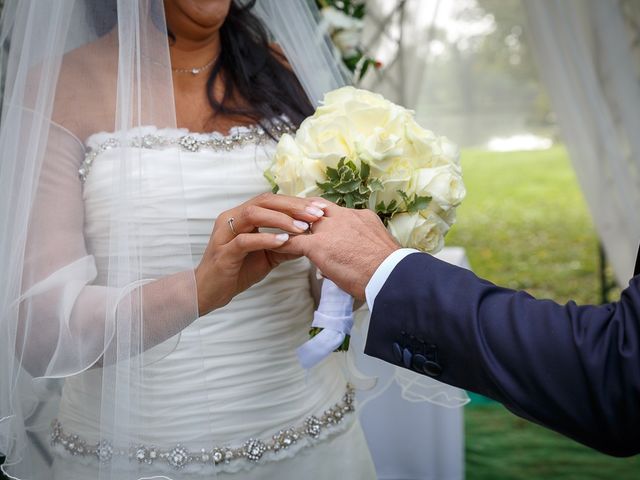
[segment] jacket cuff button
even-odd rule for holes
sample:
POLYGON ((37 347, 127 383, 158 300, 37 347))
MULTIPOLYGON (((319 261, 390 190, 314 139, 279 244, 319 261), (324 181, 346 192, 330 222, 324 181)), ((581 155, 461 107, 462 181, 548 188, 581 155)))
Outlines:
POLYGON ((427 360, 424 365, 423 368, 424 373, 430 376, 435 377, 439 376, 442 372, 442 368, 440 364, 436 362, 427 360))
POLYGON ((411 368, 413 354, 412 353, 408 348, 404 348, 403 352, 402 353, 402 358, 403 364, 405 368, 411 368))
POLYGON ((392 346, 393 357, 397 364, 402 362, 402 350, 400 346, 397 342, 394 342, 392 346))

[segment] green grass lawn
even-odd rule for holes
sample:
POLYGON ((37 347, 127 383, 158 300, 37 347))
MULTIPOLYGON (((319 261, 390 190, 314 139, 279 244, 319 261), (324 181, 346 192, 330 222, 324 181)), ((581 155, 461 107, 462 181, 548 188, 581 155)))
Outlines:
MULTIPOLYGON (((466 200, 459 210, 458 222, 447 238, 447 244, 465 246, 473 270, 479 275, 503 286, 526 290, 538 297, 563 302, 573 299, 580 303, 599 303, 597 239, 586 207, 564 147, 555 147, 547 151, 502 153, 467 150, 461 156, 468 193, 466 200)), ((468 479, 606 479, 640 479, 640 458, 618 459, 604 456, 511 414, 502 406, 477 399, 465 411, 466 443, 466 475, 468 479)))

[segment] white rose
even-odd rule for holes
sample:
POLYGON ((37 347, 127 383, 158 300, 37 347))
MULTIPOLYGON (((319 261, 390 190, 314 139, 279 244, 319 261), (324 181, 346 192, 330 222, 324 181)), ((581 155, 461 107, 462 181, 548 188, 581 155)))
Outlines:
POLYGON ((448 224, 450 227, 454 225, 457 219, 456 210, 452 208, 447 211, 440 214, 440 216, 444 222, 448 224))
POLYGON ((279 187, 279 192, 288 195, 305 197, 319 195, 321 192, 316 182, 322 182, 326 180, 325 174, 326 166, 321 162, 315 159, 307 158, 290 135, 285 134, 281 138, 277 146, 273 165, 270 172, 275 182, 279 187))
POLYGON ((426 209, 421 211, 422 216, 426 216, 430 213, 433 213, 437 215, 446 223, 451 227, 455 224, 456 220, 456 208, 451 208, 445 211, 438 206, 435 202, 431 202, 426 209))
POLYGON ((313 115, 302 123, 296 135, 296 142, 308 157, 320 160, 333 168, 343 156, 359 165, 362 159, 371 165, 373 177, 391 167, 386 162, 389 157, 403 155, 403 148, 398 148, 404 135, 404 124, 411 114, 405 109, 393 104, 380 95, 348 86, 327 93, 322 104, 313 115))
POLYGON ((403 149, 400 143, 402 139, 398 134, 390 133, 387 129, 380 127, 374 127, 372 133, 361 141, 356 142, 355 147, 359 157, 373 167, 374 171, 383 172, 387 170, 390 165, 386 165, 386 161, 394 157, 397 157, 403 153, 403 149))
POLYGON ((442 220, 435 212, 426 211, 424 216, 422 212, 408 213, 400 213, 393 216, 388 223, 388 228, 390 232, 403 247, 414 248, 431 253, 437 253, 444 245, 444 236, 449 229, 449 225, 442 220))
POLYGON ((340 108, 343 112, 346 101, 354 101, 371 106, 382 106, 388 108, 392 103, 384 98, 382 95, 363 89, 359 89, 352 86, 345 86, 326 93, 323 99, 321 107, 318 109, 321 111, 326 108, 340 108))
POLYGON ((372 169, 371 177, 376 178, 381 181, 383 187, 382 191, 372 192, 370 204, 374 207, 381 201, 388 205, 394 198, 398 203, 402 202, 397 190, 408 192, 413 169, 412 165, 402 157, 395 157, 389 164, 387 170, 382 173, 373 173, 375 169, 372 169))
POLYGON ((374 129, 381 129, 385 131, 387 135, 394 135, 404 138, 404 133, 405 125, 407 118, 410 114, 407 110, 387 102, 384 104, 377 104, 375 101, 371 103, 355 98, 345 102, 344 107, 344 115, 348 116, 352 129, 356 131, 365 138, 374 133, 374 129))
POLYGON ((363 21, 346 14, 346 13, 331 6, 322 8, 320 12, 324 23, 328 26, 330 32, 340 29, 351 30, 361 30, 363 26, 363 21))
POLYGON ((449 140, 447 137, 440 136, 437 143, 438 148, 433 151, 433 161, 435 165, 452 164, 459 166, 460 164, 460 154, 458 146, 449 140))
POLYGON ((435 202, 442 210, 446 211, 459 205, 466 195, 466 190, 463 182, 460 168, 454 164, 449 164, 433 168, 422 168, 414 171, 407 192, 410 195, 427 196, 432 198, 432 202, 435 202))
POLYGON ((340 51, 343 57, 349 58, 357 55, 360 42, 360 30, 349 30, 346 29, 338 31, 331 36, 333 41, 340 51))
POLYGON ((341 158, 345 157, 356 160, 356 153, 353 140, 358 136, 352 132, 347 117, 337 112, 312 117, 305 120, 301 125, 296 134, 296 143, 307 157, 323 162, 327 166, 335 167, 341 158))
POLYGON ((432 131, 422 128, 415 120, 411 119, 405 123, 405 128, 404 137, 407 144, 407 155, 409 155, 416 166, 430 167, 433 166, 433 161, 434 149, 439 152, 438 137, 432 131))

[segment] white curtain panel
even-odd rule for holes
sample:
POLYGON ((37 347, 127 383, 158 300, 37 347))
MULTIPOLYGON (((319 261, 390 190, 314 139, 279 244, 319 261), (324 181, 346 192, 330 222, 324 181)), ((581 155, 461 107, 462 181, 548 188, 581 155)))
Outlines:
POLYGON ((423 0, 368 0, 362 42, 366 52, 382 63, 382 69, 378 72, 370 71, 361 82, 362 87, 381 93, 387 98, 408 108, 415 109, 419 100, 423 76, 429 60, 429 46, 434 21, 438 13, 442 0, 427 1, 423 0))
POLYGON ((531 44, 541 77, 546 86, 556 113, 561 131, 596 227, 619 284, 626 285, 632 274, 640 236, 640 84, 630 42, 619 0, 522 0, 529 27, 531 44))

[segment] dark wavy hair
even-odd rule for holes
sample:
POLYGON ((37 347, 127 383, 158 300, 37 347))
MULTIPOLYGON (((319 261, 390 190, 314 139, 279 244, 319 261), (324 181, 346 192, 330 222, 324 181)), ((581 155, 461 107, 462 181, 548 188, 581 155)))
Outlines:
POLYGON ((269 40, 269 35, 264 25, 251 11, 257 0, 242 3, 235 0, 231 4, 229 13, 220 31, 222 49, 207 82, 207 90, 209 102, 215 113, 236 116, 260 123, 281 115, 285 115, 296 128, 306 117, 313 113, 313 108, 296 76, 289 67, 285 57, 269 40), (224 97, 218 102, 213 95, 213 85, 218 78, 222 79, 224 87, 224 97), (244 107, 230 105, 232 100, 238 97, 247 102, 244 107))
MULTIPOLYGON (((296 76, 290 68, 284 56, 278 48, 270 41, 271 37, 265 26, 252 11, 257 0, 233 0, 228 14, 220 30, 221 42, 221 52, 212 69, 206 84, 208 101, 212 109, 212 115, 227 115, 268 127, 271 120, 282 115, 286 116, 291 126, 295 128, 308 116, 313 113, 313 108, 296 76), (223 99, 216 100, 213 88, 218 78, 223 82, 224 90, 223 99)), ((104 35, 114 27, 117 21, 117 0, 86 0, 88 14, 98 35, 104 35)), ((157 0, 151 3, 151 15, 155 24, 160 25, 162 0, 157 0)), ((175 40, 174 35, 169 31, 169 41, 175 40)))

